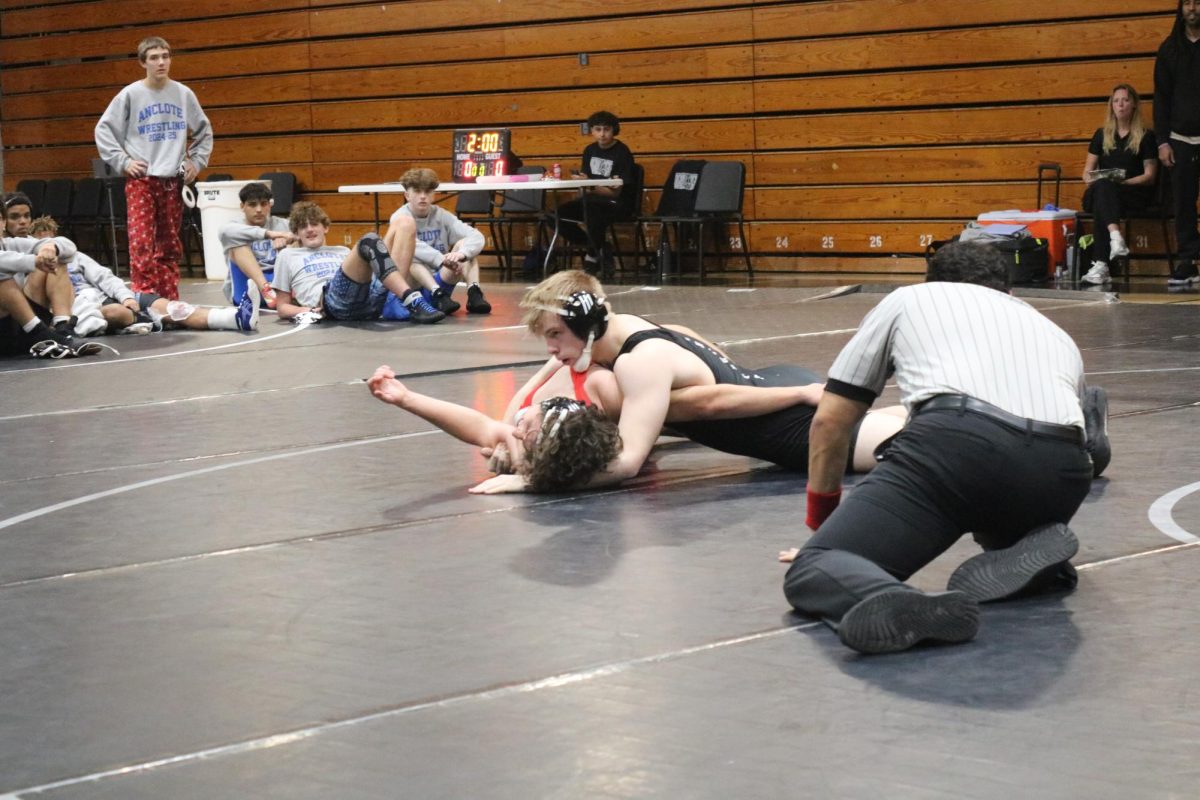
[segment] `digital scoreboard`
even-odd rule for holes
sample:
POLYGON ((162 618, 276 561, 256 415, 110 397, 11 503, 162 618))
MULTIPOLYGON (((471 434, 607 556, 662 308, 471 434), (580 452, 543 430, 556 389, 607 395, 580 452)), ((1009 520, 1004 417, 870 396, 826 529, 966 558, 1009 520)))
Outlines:
POLYGON ((503 176, 508 174, 508 163, 511 136, 509 129, 491 128, 455 130, 453 136, 453 155, 452 182, 471 182, 481 176, 503 176))

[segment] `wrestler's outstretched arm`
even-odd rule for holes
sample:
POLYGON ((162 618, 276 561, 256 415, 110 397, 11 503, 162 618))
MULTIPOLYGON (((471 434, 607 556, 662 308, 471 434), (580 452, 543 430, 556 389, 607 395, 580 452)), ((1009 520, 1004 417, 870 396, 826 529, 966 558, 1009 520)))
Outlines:
POLYGON ((435 425, 461 441, 481 447, 494 447, 502 444, 511 445, 513 426, 506 423, 497 421, 474 409, 421 394, 410 390, 399 381, 390 367, 385 365, 379 367, 367 382, 369 390, 376 398, 410 412, 435 425))

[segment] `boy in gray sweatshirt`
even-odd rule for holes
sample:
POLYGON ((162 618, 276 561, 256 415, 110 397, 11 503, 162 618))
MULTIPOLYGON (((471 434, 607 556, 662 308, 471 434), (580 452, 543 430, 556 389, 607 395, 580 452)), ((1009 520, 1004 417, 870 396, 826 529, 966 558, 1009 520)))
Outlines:
POLYGON ((171 47, 161 37, 148 37, 139 44, 138 57, 147 77, 125 87, 114 98, 95 127, 95 140, 100 155, 114 170, 127 176, 128 235, 132 286, 135 292, 154 292, 170 300, 178 299, 178 263, 182 250, 179 234, 182 213, 181 190, 183 183, 190 183, 207 164, 214 143, 210 123, 191 89, 169 78, 171 47))
POLYGON ((54 329, 47 324, 50 320, 49 311, 39 305, 35 306, 26 296, 15 277, 38 271, 51 274, 69 262, 76 252, 74 244, 68 239, 60 237, 43 240, 22 236, 0 238, 0 354, 7 355, 28 352, 35 343, 49 341, 71 348, 77 344, 68 331, 54 329))
POLYGON ((228 261, 229 269, 224 288, 226 296, 235 304, 240 303, 250 282, 258 287, 266 307, 276 309, 276 295, 269 282, 273 279, 278 250, 294 242, 297 238, 290 232, 288 220, 270 214, 273 202, 272 190, 265 183, 253 182, 245 185, 239 192, 240 205, 244 216, 243 221, 225 223, 219 233, 221 245, 228 261))
POLYGON ((392 249, 403 217, 412 220, 416 228, 416 245, 410 269, 411 277, 405 276, 406 280, 422 285, 431 305, 448 314, 456 312, 461 305, 450 297, 460 277, 467 283, 467 312, 473 314, 488 314, 492 310, 479 285, 479 266, 477 257, 486 243, 483 234, 432 202, 439 182, 436 172, 427 168, 415 168, 407 171, 401 178, 407 202, 392 215, 384 243, 392 249))

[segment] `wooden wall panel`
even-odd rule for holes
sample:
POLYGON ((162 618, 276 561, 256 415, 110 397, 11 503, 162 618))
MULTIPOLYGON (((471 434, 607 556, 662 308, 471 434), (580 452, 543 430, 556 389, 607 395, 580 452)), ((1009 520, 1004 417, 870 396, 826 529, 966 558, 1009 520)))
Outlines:
MULTIPOLYGON (((378 37, 359 41, 352 49, 339 42, 314 42, 312 50, 314 69, 326 69, 429 62, 431 53, 437 53, 440 61, 452 63, 507 58, 535 57, 556 54, 600 53, 616 50, 627 51, 642 48, 710 46, 752 40, 753 19, 748 11, 739 11, 639 18, 505 28, 378 37)), ((321 29, 314 16, 314 30, 321 29)))
MULTIPOLYGON (((338 185, 393 180, 411 165, 431 166, 446 175, 453 128, 502 124, 512 128, 514 148, 530 165, 574 167, 588 139, 578 122, 600 107, 621 115, 624 139, 647 170, 643 208, 653 209, 672 162, 683 157, 742 160, 747 166, 748 246, 760 269, 914 271, 927 241, 946 238, 981 211, 1034 205, 1036 165, 1048 160, 1064 164, 1063 205, 1078 205, 1086 142, 1103 117, 1105 99, 1114 83, 1131 82, 1145 94, 1144 116, 1151 115, 1153 53, 1172 25, 1173 9, 1161 0, 990 0, 985 4, 948 0, 407 0, 371 4, 362 0, 214 0, 196 6, 159 0, 0 0, 0 118, 5 140, 6 187, 25 177, 78 177, 89 173, 95 120, 119 88, 143 75, 131 52, 150 26, 175 46, 173 76, 191 85, 210 115, 218 138, 209 170, 247 179, 271 168, 296 172, 301 195, 320 201, 337 221, 334 237, 358 235, 374 222, 370 196, 338 194, 338 185)), ((1154 254, 1164 246, 1156 230, 1145 231, 1134 249, 1154 254)), ((1135 270, 1163 271, 1162 262, 1135 258, 1135 270)))

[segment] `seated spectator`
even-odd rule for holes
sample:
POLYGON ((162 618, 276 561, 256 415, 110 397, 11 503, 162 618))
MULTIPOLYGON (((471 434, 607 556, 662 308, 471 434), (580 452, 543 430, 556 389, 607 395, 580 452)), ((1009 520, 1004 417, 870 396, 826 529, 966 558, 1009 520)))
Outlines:
MULTIPOLYGON (((290 230, 298 237, 299 245, 285 249, 279 254, 272 285, 277 294, 277 310, 281 318, 312 323, 326 317, 339 320, 405 319, 428 324, 441 321, 445 314, 431 306, 419 291, 409 286, 383 240, 373 232, 363 236, 353 249, 325 244, 331 218, 312 201, 294 204, 289 220, 290 230)), ((393 243, 400 261, 407 267, 411 262, 416 236, 415 222, 402 215, 396 223, 393 243)))
MULTIPOLYGON (((83 253, 77 251, 65 265, 75 296, 73 311, 78 320, 74 331, 81 336, 96 335, 107 332, 145 334, 157 329, 180 327, 195 330, 231 330, 252 331, 257 329, 259 299, 256 285, 245 292, 242 300, 236 308, 211 308, 197 307, 180 300, 168 300, 150 292, 134 293, 110 270, 83 253)), ((31 234, 38 239, 53 237, 57 231, 58 225, 51 217, 40 217, 31 225, 31 234)))
POLYGON ((1088 184, 1083 199, 1083 209, 1094 215, 1094 230, 1093 259, 1090 270, 1080 278, 1082 282, 1097 285, 1108 284, 1111 279, 1109 266, 1112 260, 1129 254, 1129 249, 1121 233, 1120 220, 1130 214, 1146 208, 1151 201, 1158 168, 1156 136, 1152 130, 1146 130, 1142 121, 1139 98, 1135 90, 1126 83, 1114 88, 1108 103, 1105 125, 1095 131, 1089 146, 1082 179, 1088 184), (1100 177, 1096 170, 1124 169, 1124 176, 1100 177))
POLYGON ((42 351, 34 346, 47 342, 74 350, 76 344, 69 327, 61 323, 52 327, 53 319, 50 310, 29 299, 15 279, 37 271, 49 274, 55 272, 75 255, 75 246, 70 240, 61 237, 40 242, 28 236, 0 238, 0 355, 27 353, 36 355, 42 351))
POLYGON ((584 198, 563 203, 558 209, 559 219, 577 221, 587 220, 587 231, 574 222, 566 222, 559 227, 562 235, 575 244, 586 244, 585 269, 594 273, 603 267, 607 272, 612 256, 604 250, 605 233, 611 222, 633 217, 638 200, 628 188, 633 180, 635 161, 630 149, 616 137, 620 132, 620 122, 616 116, 606 111, 597 111, 588 118, 587 123, 594 141, 583 150, 580 170, 572 173, 572 177, 579 179, 589 178, 598 179, 621 178, 626 184, 621 187, 594 187, 588 190, 584 198))
POLYGON ((452 213, 435 205, 433 200, 439 181, 435 172, 427 167, 408 170, 401 178, 407 202, 392 215, 385 241, 390 249, 393 245, 394 228, 400 217, 409 217, 416 223, 416 243, 408 280, 426 288, 430 304, 449 315, 461 308, 450 296, 460 278, 467 283, 467 312, 473 314, 488 314, 492 310, 479 285, 479 271, 478 256, 485 244, 484 235, 475 228, 463 222, 452 213))
MULTIPOLYGON (((70 334, 77 323, 72 319, 73 291, 66 270, 57 270, 53 272, 34 271, 28 274, 16 274, 14 278, 27 297, 36 304, 50 310, 52 324, 61 332, 70 334)), ((4 195, 4 235, 8 237, 30 237, 32 204, 27 195, 17 192, 4 195)))
POLYGON ((240 303, 246 292, 248 283, 253 283, 258 287, 266 307, 272 309, 276 308, 276 295, 269 283, 273 276, 278 250, 294 242, 295 238, 288 228, 288 220, 270 214, 273 202, 272 190, 265 183, 254 182, 244 185, 238 194, 245 221, 225 223, 219 232, 220 242, 229 264, 229 272, 225 283, 226 295, 235 305, 240 303))

